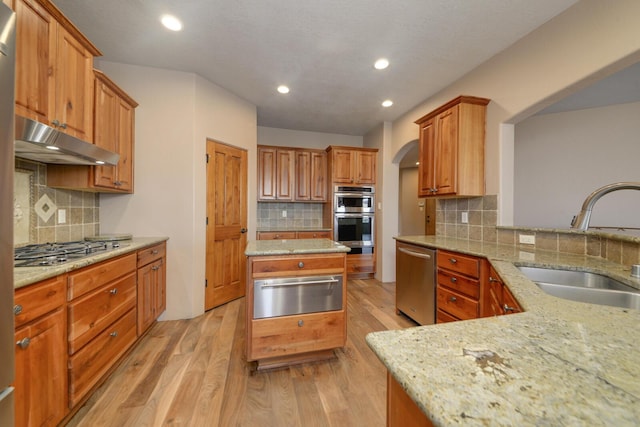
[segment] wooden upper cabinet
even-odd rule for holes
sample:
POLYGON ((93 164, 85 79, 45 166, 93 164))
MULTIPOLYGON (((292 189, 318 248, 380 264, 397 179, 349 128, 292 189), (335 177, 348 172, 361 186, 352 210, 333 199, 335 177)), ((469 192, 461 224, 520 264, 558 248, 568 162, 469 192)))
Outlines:
POLYGON ((300 150, 295 152, 295 201, 313 201, 322 202, 326 201, 327 184, 326 180, 327 172, 327 168, 326 153, 322 151, 300 150))
POLYGON ((339 147, 331 146, 327 149, 330 159, 330 165, 332 182, 339 184, 375 184, 376 180, 376 163, 377 149, 364 149, 345 147, 339 147))
POLYGON ((326 201, 326 155, 325 151, 271 146, 258 146, 258 201, 297 201, 320 202, 326 201))
POLYGON ((482 98, 462 96, 453 100, 419 119, 415 123, 419 125, 420 155, 418 197, 437 196, 484 196, 485 182, 484 163, 486 106, 490 100, 482 98))
POLYGON ((258 200, 263 201, 273 201, 277 200, 292 201, 294 189, 294 169, 295 155, 293 150, 273 147, 260 146, 258 149, 258 200))
POLYGON ((13 0, 12 6, 17 16, 16 53, 16 114, 28 117, 52 126, 81 139, 92 142, 93 136, 93 57, 102 55, 49 0, 13 0))
POLYGON ((103 187, 124 192, 133 192, 133 158, 134 136, 134 109, 139 105, 106 76, 101 72, 95 69, 95 121, 94 144, 120 155, 118 166, 95 166, 94 183, 96 187, 103 187))

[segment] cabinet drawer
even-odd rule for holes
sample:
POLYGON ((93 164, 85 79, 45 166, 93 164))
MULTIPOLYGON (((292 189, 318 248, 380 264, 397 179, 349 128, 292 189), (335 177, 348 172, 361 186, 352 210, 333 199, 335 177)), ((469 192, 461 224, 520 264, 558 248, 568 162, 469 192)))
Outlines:
POLYGON ((14 304, 15 322, 15 327, 18 327, 47 313, 64 304, 65 302, 66 275, 61 275, 23 288, 17 289, 14 296, 14 304))
POLYGON ((327 312, 272 318, 252 320, 252 334, 250 350, 247 356, 249 360, 253 360, 284 356, 314 351, 325 350, 344 346, 346 341, 345 326, 345 311, 327 312))
POLYGON ((259 277, 282 277, 304 275, 314 275, 320 273, 342 273, 345 267, 345 254, 327 254, 325 255, 314 255, 294 257, 288 256, 279 257, 277 256, 260 258, 252 260, 252 273, 254 278, 259 277))
POLYGON ((166 244, 164 241, 163 243, 147 248, 137 251, 137 266, 140 267, 163 257, 166 255, 166 244))
POLYGON ((258 240, 289 240, 297 238, 296 231, 290 232, 258 232, 258 240))
POLYGON ((373 254, 355 254, 353 255, 347 255, 347 264, 346 271, 348 274, 369 273, 375 273, 375 258, 373 254))
POLYGON ((324 238, 331 239, 331 232, 329 231, 298 231, 297 234, 297 238, 300 239, 305 239, 324 238))
POLYGON ((479 302, 465 296, 441 287, 438 287, 437 292, 437 306, 438 310, 442 310, 456 317, 461 320, 474 319, 478 317, 479 302))
POLYGON ((81 297, 68 305, 68 328, 69 354, 73 354, 125 313, 136 306, 136 274, 132 273, 127 276, 81 297))
POLYGON ((480 297, 480 284, 479 280, 473 279, 446 271, 447 270, 439 270, 437 274, 438 286, 445 286, 468 296, 476 300, 480 297))
POLYGON ((459 319, 441 310, 437 310, 436 317, 436 323, 444 323, 458 321, 459 319))
POLYGON ((136 340, 136 314, 134 309, 130 311, 101 333, 88 345, 69 358, 69 407, 75 406, 85 395, 103 376, 113 364, 136 340))
POLYGON ((480 278, 480 259, 471 256, 467 256, 462 254, 449 252, 440 250, 442 251, 438 251, 437 260, 437 264, 438 268, 446 269, 466 275, 475 278, 480 278))
POLYGON ((88 267, 76 272, 69 274, 68 301, 78 297, 98 288, 120 277, 135 271, 136 267, 136 254, 134 253, 115 259, 103 262, 96 265, 88 267))

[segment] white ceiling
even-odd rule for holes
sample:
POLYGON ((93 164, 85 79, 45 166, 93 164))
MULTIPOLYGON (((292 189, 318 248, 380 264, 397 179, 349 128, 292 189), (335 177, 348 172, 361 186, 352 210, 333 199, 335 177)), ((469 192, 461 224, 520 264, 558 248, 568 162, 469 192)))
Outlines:
POLYGON ((103 60, 196 73, 256 105, 259 126, 354 135, 363 135, 383 121, 392 121, 573 4, 577 0, 276 0, 52 0, 103 53, 103 60), (174 34, 160 26, 159 15, 171 12, 183 21, 185 30, 174 34), (388 70, 378 71, 371 65, 380 57, 387 57, 392 62, 388 70), (276 87, 281 84, 289 85, 292 91, 287 95, 277 94, 276 87), (379 105, 387 98, 394 100, 394 106, 386 109, 379 105))

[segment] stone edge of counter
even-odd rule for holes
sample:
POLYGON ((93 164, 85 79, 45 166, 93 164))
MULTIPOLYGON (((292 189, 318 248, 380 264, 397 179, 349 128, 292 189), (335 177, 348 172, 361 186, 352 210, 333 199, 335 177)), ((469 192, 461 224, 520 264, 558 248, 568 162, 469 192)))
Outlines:
POLYGON ((287 240, 257 240, 248 242, 245 251, 246 256, 292 255, 296 255, 320 253, 338 253, 342 252, 347 253, 352 249, 348 247, 328 239, 291 239, 287 240))
POLYGON ((169 237, 134 237, 133 239, 120 241, 121 247, 117 249, 95 255, 56 266, 46 267, 20 267, 14 268, 14 289, 24 287, 38 282, 47 279, 85 267, 122 255, 169 240, 169 237))

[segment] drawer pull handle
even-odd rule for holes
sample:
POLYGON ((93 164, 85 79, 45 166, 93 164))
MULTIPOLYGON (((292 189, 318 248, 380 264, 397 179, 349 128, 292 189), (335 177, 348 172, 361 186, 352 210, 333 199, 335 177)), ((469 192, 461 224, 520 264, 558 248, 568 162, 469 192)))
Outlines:
POLYGON ((304 325, 304 321, 303 320, 299 320, 298 322, 298 326, 301 327, 304 325))
POLYGON ((152 265, 151 270, 156 271, 160 269, 160 266, 153 266, 152 265))
POLYGON ((23 309, 22 305, 18 304, 16 306, 15 304, 13 311, 16 316, 22 313, 23 309))
POLYGON ((516 308, 515 307, 511 307, 506 304, 504 304, 504 312, 506 313, 511 312, 515 312, 516 310, 516 308))
POLYGON ((494 278, 491 276, 489 276, 489 282, 499 282, 499 280, 495 278, 494 278))
POLYGON ((449 258, 449 260, 452 264, 456 264, 458 262, 457 259, 453 258, 449 258))
POLYGON ((112 295, 116 295, 118 292, 117 288, 113 288, 115 289, 112 289, 108 292, 112 295))
POLYGON ((156 255, 160 252, 156 249, 155 249, 151 251, 152 256, 153 255, 156 255))
POLYGON ((449 299, 450 302, 456 302, 457 300, 457 298, 453 296, 452 295, 449 299))
POLYGON ((110 336, 115 338, 116 337, 118 336, 118 332, 116 331, 114 331, 110 333, 110 336))
POLYGON ((16 342, 16 345, 20 347, 21 349, 25 349, 29 346, 30 342, 30 338, 26 337, 21 340, 16 342))
POLYGON ((298 267, 301 268, 305 267, 304 266, 304 264, 302 261, 298 263, 298 267))
POLYGON ((452 283, 456 283, 457 282, 457 278, 455 277, 451 277, 450 279, 452 283))

